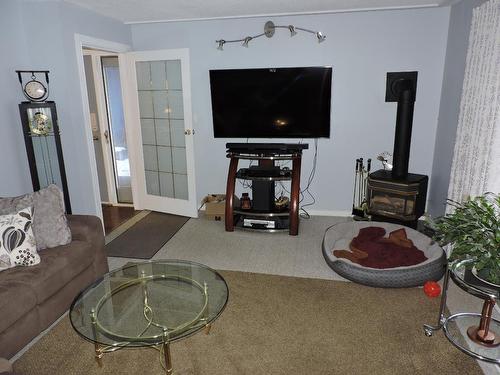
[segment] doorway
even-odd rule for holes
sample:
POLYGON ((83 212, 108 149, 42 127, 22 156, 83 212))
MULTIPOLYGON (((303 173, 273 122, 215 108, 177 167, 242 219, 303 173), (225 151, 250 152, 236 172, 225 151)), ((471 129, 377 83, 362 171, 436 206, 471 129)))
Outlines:
POLYGON ((131 178, 128 147, 126 137, 119 62, 117 54, 105 51, 82 48, 90 116, 90 120, 99 187, 100 199, 102 207, 103 221, 106 234, 112 231, 139 212, 134 209, 131 185, 131 178))

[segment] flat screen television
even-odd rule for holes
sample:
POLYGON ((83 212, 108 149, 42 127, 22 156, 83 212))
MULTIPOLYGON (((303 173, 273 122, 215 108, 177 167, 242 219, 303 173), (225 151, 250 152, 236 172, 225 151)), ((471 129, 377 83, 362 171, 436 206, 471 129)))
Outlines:
POLYGON ((332 67, 296 67, 294 68, 235 69, 215 70, 210 70, 210 80, 214 134, 215 138, 315 138, 324 137, 329 138, 330 134, 331 86, 332 67))

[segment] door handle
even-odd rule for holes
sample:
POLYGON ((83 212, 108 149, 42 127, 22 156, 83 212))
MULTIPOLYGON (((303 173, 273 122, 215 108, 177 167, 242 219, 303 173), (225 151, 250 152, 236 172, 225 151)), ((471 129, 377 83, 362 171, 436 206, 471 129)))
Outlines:
POLYGON ((103 133, 106 140, 106 143, 109 143, 109 131, 107 130, 105 130, 104 133, 103 133))
MULTIPOLYGON (((184 133, 186 135, 191 135, 192 132, 191 129, 186 129, 184 133)), ((194 135, 194 130, 193 133, 194 135)))

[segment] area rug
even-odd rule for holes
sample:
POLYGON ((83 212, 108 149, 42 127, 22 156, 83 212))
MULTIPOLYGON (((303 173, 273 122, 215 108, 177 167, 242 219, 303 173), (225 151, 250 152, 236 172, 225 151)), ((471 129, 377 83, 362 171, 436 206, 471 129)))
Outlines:
MULTIPOLYGON (((230 294, 227 308, 213 326, 209 336, 202 332, 172 345, 173 372, 178 375, 301 374, 441 374, 483 374, 476 362, 452 346, 440 332, 429 338, 423 334, 422 324, 436 321, 439 300, 427 298, 421 289, 379 289, 346 282, 278 276, 238 272, 221 271, 229 285, 230 294)), ((104 355, 104 368, 99 368, 93 358, 93 345, 80 338, 72 329, 67 316, 19 359, 14 365, 16 371, 26 375, 67 375, 162 374, 158 353, 151 349, 127 349, 104 355)))
POLYGON ((105 248, 108 256, 141 259, 151 259, 169 239, 175 235, 189 219, 188 217, 155 212, 151 212, 119 236, 106 245, 105 248))

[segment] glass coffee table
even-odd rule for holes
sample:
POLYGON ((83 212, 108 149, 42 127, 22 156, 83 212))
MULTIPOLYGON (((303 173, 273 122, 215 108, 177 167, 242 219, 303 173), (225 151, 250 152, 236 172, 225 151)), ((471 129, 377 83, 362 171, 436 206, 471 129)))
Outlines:
POLYGON ((183 339, 203 330, 208 334, 212 323, 223 311, 228 300, 228 287, 223 277, 216 271, 204 265, 188 261, 172 260, 161 260, 133 264, 111 271, 79 294, 72 303, 70 310, 70 321, 77 333, 94 344, 96 361, 101 367, 103 354, 125 348, 151 347, 159 350, 161 363, 167 374, 172 374, 172 364, 170 352, 170 343, 183 339))

